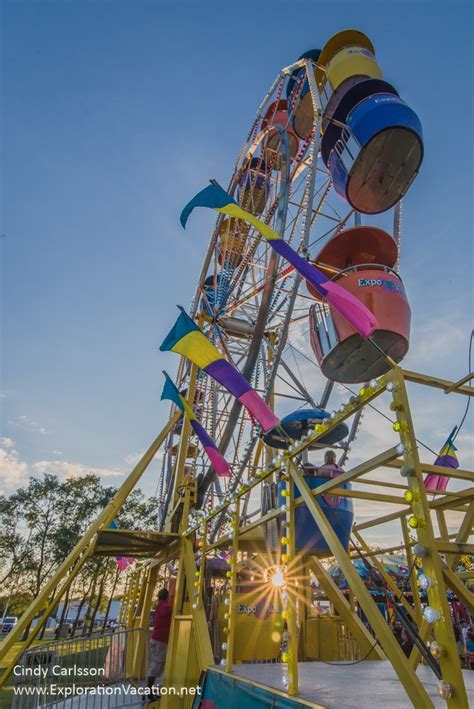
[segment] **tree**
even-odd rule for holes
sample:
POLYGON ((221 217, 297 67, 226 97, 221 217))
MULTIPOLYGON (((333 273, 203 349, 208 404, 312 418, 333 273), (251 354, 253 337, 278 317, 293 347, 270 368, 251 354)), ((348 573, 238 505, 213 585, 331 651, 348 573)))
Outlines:
MULTIPOLYGON (((0 498, 0 584, 2 588, 10 587, 31 597, 38 594, 47 579, 57 568, 75 546, 102 509, 106 506, 117 490, 112 487, 103 485, 99 477, 93 474, 61 481, 54 475, 45 473, 41 479, 30 478, 28 484, 8 497, 0 498)), ((59 622, 60 627, 67 617, 69 599, 76 597, 79 601, 79 607, 74 624, 76 627, 82 610, 86 606, 89 630, 93 628, 97 613, 103 604, 107 618, 113 596, 121 584, 121 577, 114 558, 92 558, 84 564, 75 582, 63 600, 59 622)), ((146 499, 141 490, 134 490, 118 512, 115 521, 120 529, 156 529, 158 525, 158 505, 154 498, 146 499)))

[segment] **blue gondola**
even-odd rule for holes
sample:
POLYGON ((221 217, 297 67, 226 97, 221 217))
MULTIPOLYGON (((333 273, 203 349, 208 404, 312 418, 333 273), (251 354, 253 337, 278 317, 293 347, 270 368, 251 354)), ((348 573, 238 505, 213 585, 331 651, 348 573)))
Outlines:
POLYGON ((387 82, 379 79, 370 79, 362 78, 348 88, 346 92, 340 95, 339 101, 332 111, 326 110, 324 115, 323 124, 324 132, 321 141, 321 155, 326 165, 329 163, 329 156, 337 141, 340 139, 343 128, 343 124, 345 124, 349 113, 363 100, 371 96, 382 93, 399 95, 395 88, 387 82))
POLYGON ((418 116, 402 99, 391 93, 381 93, 367 98, 357 104, 347 117, 347 125, 330 154, 328 163, 335 189, 356 210, 363 213, 379 213, 385 211, 398 202, 405 193, 418 172, 423 156, 422 128, 418 116))
MULTIPOLYGON (((286 431, 288 438, 284 436, 282 432, 274 429, 268 432, 264 437, 265 443, 273 448, 280 449, 287 449, 290 443, 289 439, 299 440, 313 428, 315 424, 329 418, 329 413, 322 409, 303 409, 292 413, 281 419, 280 425, 286 431)), ((318 443, 309 447, 312 450, 319 448, 323 445, 332 445, 340 441, 348 435, 348 426, 344 423, 340 423, 333 429, 324 436, 319 439, 318 443)))
MULTIPOLYGON (((304 504, 295 509, 295 522, 296 546, 298 553, 323 557, 332 554, 322 534, 313 517, 304 504)), ((318 504, 336 533, 339 540, 345 549, 349 548, 350 537, 354 515, 352 499, 328 494, 317 498, 318 504)), ((328 481, 328 477, 307 475, 304 480, 312 490, 328 481)), ((278 497, 280 506, 285 505, 285 499, 282 495, 285 483, 278 483, 278 497)), ((340 489, 351 489, 350 483, 341 483, 340 489)), ((301 496, 298 489, 295 485, 295 500, 301 496)))

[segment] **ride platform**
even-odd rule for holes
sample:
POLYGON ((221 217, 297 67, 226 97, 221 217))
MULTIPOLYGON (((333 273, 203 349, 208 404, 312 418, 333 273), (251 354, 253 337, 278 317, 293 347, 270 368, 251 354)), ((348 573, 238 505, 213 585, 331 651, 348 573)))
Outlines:
MULTIPOLYGON (((407 705, 406 693, 390 662, 386 661, 362 661, 357 663, 347 662, 298 662, 299 688, 299 697, 289 697, 285 686, 286 666, 279 663, 238 664, 233 666, 233 672, 230 677, 220 670, 209 670, 207 675, 220 675, 223 681, 239 683, 240 679, 245 687, 247 698, 254 693, 256 698, 260 696, 261 704, 255 703, 256 707, 270 706, 266 702, 272 695, 276 698, 273 706, 290 707, 313 707, 328 709, 354 709, 354 697, 357 696, 357 706, 366 709, 406 709, 407 705)), ((437 679, 429 667, 420 664, 417 673, 435 707, 446 708, 446 701, 437 695, 437 679)), ((464 670, 463 674, 470 705, 474 706, 474 673, 464 670)), ((233 709, 233 696, 225 694, 227 709, 233 709)), ((214 686, 218 686, 219 682, 214 682, 214 686)))
POLYGON ((98 532, 93 552, 93 556, 112 556, 140 558, 152 558, 179 538, 178 534, 130 530, 128 529, 105 529, 98 532))

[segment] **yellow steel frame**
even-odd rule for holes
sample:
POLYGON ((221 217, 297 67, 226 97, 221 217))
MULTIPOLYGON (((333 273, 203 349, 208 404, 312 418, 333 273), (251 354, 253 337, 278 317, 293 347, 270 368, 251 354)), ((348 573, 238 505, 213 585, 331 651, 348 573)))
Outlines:
MULTIPOLYGON (((314 431, 262 470, 256 472, 249 483, 240 486, 234 497, 210 512, 198 524, 190 523, 190 512, 194 503, 195 487, 183 474, 189 433, 184 426, 175 466, 175 498, 174 513, 178 513, 180 538, 161 551, 143 571, 144 583, 136 573, 127 591, 128 604, 122 615, 131 627, 137 621, 146 628, 158 568, 171 558, 178 558, 179 563, 169 647, 165 671, 165 683, 173 683, 177 676, 186 678, 188 672, 179 655, 183 623, 197 655, 198 666, 203 669, 214 662, 202 596, 203 590, 203 568, 207 552, 231 544, 233 551, 230 578, 229 632, 225 667, 220 670, 232 674, 234 659, 235 606, 237 553, 245 544, 245 535, 265 522, 282 515, 282 510, 276 510, 253 522, 240 521, 241 500, 254 488, 278 474, 286 481, 286 529, 281 563, 286 566, 287 592, 286 618, 288 629, 288 694, 298 695, 298 617, 302 621, 301 595, 298 591, 298 575, 310 568, 365 654, 372 659, 388 658, 414 706, 433 707, 432 702, 416 673, 420 655, 415 649, 407 659, 352 563, 354 551, 344 549, 318 503, 318 498, 327 493, 403 505, 403 509, 357 525, 354 529, 361 554, 372 558, 382 572, 377 556, 385 551, 371 551, 360 533, 364 530, 394 520, 400 520, 404 543, 392 549, 405 549, 411 567, 413 558, 410 527, 426 552, 423 562, 424 572, 431 580, 428 596, 429 604, 438 619, 430 623, 423 616, 415 575, 410 578, 414 606, 409 612, 416 619, 421 637, 428 639, 433 636, 442 648, 440 664, 443 681, 451 686, 452 691, 447 703, 449 709, 462 709, 467 706, 467 698, 447 601, 446 587, 452 588, 469 608, 473 606, 473 596, 454 571, 458 555, 473 548, 469 543, 474 515, 474 494, 472 486, 460 492, 441 494, 437 500, 429 500, 423 482, 423 472, 435 472, 472 483, 473 475, 471 471, 448 469, 420 462, 406 387, 407 381, 438 388, 445 392, 473 396, 474 388, 465 384, 469 377, 455 383, 394 367, 372 386, 363 388, 335 417, 316 426, 314 431), (309 488, 298 466, 299 455, 336 426, 387 390, 393 398, 391 408, 396 414, 395 430, 399 433, 400 443, 313 490, 309 488), (295 546, 295 511, 302 503, 307 506, 344 574, 377 639, 376 643, 348 602, 317 559, 305 560, 298 556, 295 546), (379 482, 363 478, 371 471, 381 467, 400 469, 403 465, 408 474, 399 484, 389 483, 387 487, 404 492, 404 496, 340 489, 345 481, 373 485, 379 482), (210 544, 207 537, 208 526, 233 504, 232 531, 210 544), (464 511, 463 523, 452 542, 443 513, 450 509, 464 511), (201 556, 201 572, 196 567, 195 540, 201 528, 198 551, 201 556), (431 512, 436 515, 440 537, 435 537, 431 512), (191 612, 184 611, 186 596, 191 600, 191 612), (299 488, 300 498, 295 500, 294 485, 299 488), (439 554, 447 554, 446 563, 439 554)), ((177 421, 176 414, 154 442, 109 504, 22 617, 17 627, 0 646, 0 659, 9 651, 36 614, 43 611, 42 622, 69 584, 92 548, 97 532, 108 525, 177 421), (55 598, 49 599, 56 588, 55 598)), ((394 595, 400 594, 385 573, 384 577, 394 595)), ((32 633, 15 656, 14 663, 33 637, 32 633)), ((170 705, 164 696, 161 703, 165 709, 170 705)), ((5 673, 0 680, 0 687, 6 678, 5 673)))
MULTIPOLYGON (((447 701, 449 709, 467 707, 467 698, 447 601, 445 579, 448 585, 461 593, 463 600, 470 600, 468 591, 441 558, 440 553, 458 554, 460 547, 455 544, 448 548, 446 540, 435 538, 431 517, 431 509, 439 516, 446 509, 467 509, 462 527, 455 540, 458 545, 466 542, 471 532, 473 489, 469 488, 459 493, 444 493, 437 501, 429 501, 423 483, 423 473, 426 469, 472 482, 473 472, 420 464, 405 382, 405 373, 400 367, 393 367, 390 373, 379 379, 376 386, 362 389, 358 397, 353 398, 338 415, 327 423, 316 425, 314 433, 301 442, 294 443, 286 453, 258 474, 252 482, 241 487, 234 498, 209 514, 206 519, 207 523, 237 502, 254 487, 278 473, 285 472, 290 481, 287 485, 287 539, 281 541, 286 544, 287 579, 289 604, 287 614, 289 637, 288 668, 288 694, 298 694, 296 605, 290 601, 297 596, 293 584, 297 574, 294 528, 294 513, 299 505, 305 504, 315 520, 375 633, 379 644, 370 645, 370 635, 318 560, 314 559, 310 566, 363 650, 369 651, 371 658, 387 658, 394 668, 409 697, 415 706, 433 707, 433 703, 416 673, 419 656, 416 649, 408 660, 351 562, 352 552, 346 552, 318 504, 317 498, 330 491, 334 494, 404 505, 404 509, 357 526, 356 537, 365 554, 372 557, 397 600, 403 604, 420 627, 420 634, 426 641, 432 634, 444 650, 440 660, 442 679, 452 687, 452 695, 447 701), (364 463, 313 490, 309 488, 296 464, 299 455, 323 435, 388 389, 392 392, 392 408, 396 413, 395 429, 400 434, 400 444, 375 456, 364 463), (372 553, 360 534, 362 530, 388 521, 400 519, 405 543, 395 548, 406 550, 409 558, 413 559, 406 517, 410 514, 417 524, 414 528, 418 543, 427 548, 428 556, 423 560, 424 570, 435 581, 428 593, 430 607, 441 614, 439 621, 430 624, 423 618, 418 588, 413 573, 410 578, 415 608, 410 607, 376 558, 383 550, 372 553), (399 468, 404 465, 411 469, 405 484, 392 484, 388 486, 405 491, 403 496, 344 490, 339 487, 343 482, 365 482, 364 476, 369 472, 383 466, 399 468), (292 491, 296 483, 302 498, 295 500, 292 491)), ((232 543, 235 557, 238 540, 242 540, 249 531, 282 514, 281 510, 276 510, 257 521, 242 524, 237 534, 236 528, 205 548, 205 552, 232 543)), ((406 380, 466 395, 474 395, 474 389, 461 382, 455 387, 448 381, 408 371, 406 380)), ((232 672, 232 652, 227 657, 225 672, 232 672)), ((186 535, 194 535, 196 528, 186 530, 186 535)), ((230 579, 235 585, 235 572, 230 579)), ((370 479, 369 485, 378 484, 370 479)))

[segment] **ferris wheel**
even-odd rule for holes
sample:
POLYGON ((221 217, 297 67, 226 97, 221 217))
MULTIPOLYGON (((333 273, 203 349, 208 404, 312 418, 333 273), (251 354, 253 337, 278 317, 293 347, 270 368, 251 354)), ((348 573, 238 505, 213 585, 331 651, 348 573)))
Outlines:
MULTIPOLYGON (((422 158, 421 128, 415 113, 401 100, 393 86, 384 81, 370 39, 354 29, 335 34, 320 50, 307 51, 297 62, 281 70, 262 101, 238 157, 227 191, 241 207, 275 229, 299 254, 325 268, 329 277, 347 277, 344 283, 360 280, 359 271, 366 275, 374 262, 382 265, 389 288, 396 291, 401 223, 401 198, 416 175, 422 158), (394 207, 393 236, 376 228, 365 230, 363 242, 350 232, 361 228, 360 214, 382 213, 394 207), (347 263, 341 257, 341 250, 350 252, 347 263)), ((238 218, 219 215, 212 233, 189 312, 208 338, 279 414, 282 409, 321 411, 330 408, 334 382, 363 381, 380 373, 380 356, 355 345, 352 335, 338 336, 329 306, 310 290, 298 272, 278 255, 251 225, 238 218), (316 377, 317 385, 303 381, 294 355, 302 324, 310 324, 311 335, 301 347, 315 353, 325 379, 316 377), (351 348, 367 365, 350 372, 351 348)), ((223 388, 203 372, 195 371, 183 357, 178 367, 176 386, 191 395, 193 406, 201 422, 232 466, 233 476, 223 484, 191 438, 183 442, 183 422, 178 423, 169 436, 163 458, 159 495, 163 508, 162 522, 171 507, 176 465, 183 465, 199 479, 199 506, 210 506, 245 482, 274 455, 275 441, 263 438, 246 410, 223 388)), ((381 327, 379 345, 399 362, 408 347, 407 325, 396 328, 381 327)), ((360 421, 357 416, 338 444, 341 464, 357 433, 360 421)), ((367 279, 369 293, 373 278, 367 279)))

